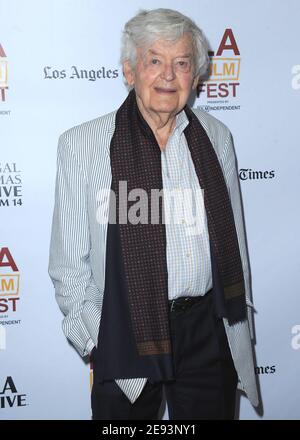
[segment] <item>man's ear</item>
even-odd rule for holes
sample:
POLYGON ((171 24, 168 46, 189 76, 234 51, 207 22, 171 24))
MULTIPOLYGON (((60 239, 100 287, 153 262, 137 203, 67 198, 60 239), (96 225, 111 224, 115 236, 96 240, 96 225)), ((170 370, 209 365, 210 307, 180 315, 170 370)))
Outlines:
POLYGON ((195 76, 195 77, 192 84, 192 90, 195 90, 197 88, 199 81, 200 75, 199 75, 195 76))
POLYGON ((134 70, 132 68, 129 61, 128 60, 123 63, 123 73, 125 77, 127 82, 130 86, 134 86, 135 80, 134 70))

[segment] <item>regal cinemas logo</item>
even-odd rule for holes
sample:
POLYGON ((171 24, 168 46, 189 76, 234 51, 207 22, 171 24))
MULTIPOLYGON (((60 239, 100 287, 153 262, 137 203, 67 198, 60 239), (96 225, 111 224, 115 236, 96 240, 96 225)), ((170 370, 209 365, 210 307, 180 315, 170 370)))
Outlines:
POLYGON ((218 48, 215 53, 214 51, 209 52, 211 62, 210 63, 210 68, 208 80, 203 82, 199 83, 197 92, 199 97, 199 95, 208 99, 221 99, 236 98, 238 93, 241 64, 240 52, 232 29, 226 29, 222 37, 218 48))
POLYGON ((1 315, 9 312, 13 313, 17 312, 17 306, 19 299, 20 275, 19 270, 13 257, 13 256, 8 247, 4 247, 0 249, 0 317, 0 318, 4 318, 8 315, 1 315))
POLYGON ((22 407, 27 406, 26 399, 27 398, 26 394, 22 394, 19 392, 13 379, 11 376, 6 377, 3 381, 0 375, 0 410, 15 407, 22 407))
POLYGON ((3 48, 0 43, 0 101, 4 102, 6 99, 6 92, 8 88, 8 64, 6 55, 3 48))
POLYGON ((21 172, 18 168, 16 163, 4 163, 0 162, 0 207, 18 207, 22 205, 22 181, 21 172))

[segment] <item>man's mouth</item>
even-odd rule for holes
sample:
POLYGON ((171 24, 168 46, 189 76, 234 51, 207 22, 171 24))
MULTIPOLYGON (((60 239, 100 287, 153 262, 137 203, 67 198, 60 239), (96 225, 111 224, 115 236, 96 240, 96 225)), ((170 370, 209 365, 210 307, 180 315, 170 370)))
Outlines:
POLYGON ((155 91, 162 94, 169 94, 176 93, 176 89, 172 88, 155 87, 155 91))

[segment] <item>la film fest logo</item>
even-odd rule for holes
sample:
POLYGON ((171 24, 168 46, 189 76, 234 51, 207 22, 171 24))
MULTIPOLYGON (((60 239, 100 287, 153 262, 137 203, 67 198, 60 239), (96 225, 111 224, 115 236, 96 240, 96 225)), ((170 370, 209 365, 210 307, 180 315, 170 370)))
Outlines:
POLYGON ((4 102, 6 99, 6 92, 8 88, 8 63, 6 55, 1 43, 0 44, 0 101, 4 102))
POLYGON ((21 172, 18 167, 16 163, 0 163, 0 207, 17 207, 22 205, 22 183, 21 172))
POLYGON ((134 225, 141 224, 171 224, 181 225, 184 229, 186 236, 193 236, 203 234, 205 220, 204 213, 205 211, 203 189, 195 190, 188 188, 178 188, 170 190, 164 189, 151 189, 150 196, 143 188, 135 188, 128 192, 127 181, 119 181, 118 200, 114 191, 110 189, 102 189, 97 192, 97 199, 98 205, 96 213, 96 219, 99 224, 106 224, 108 219, 109 223, 116 224, 118 219, 118 224, 130 224, 134 225), (160 207, 162 203, 162 215, 160 215, 160 207), (107 209, 110 204, 110 210, 107 209))
POLYGON ((0 325, 19 324, 20 320, 5 321, 9 316, 8 314, 9 312, 13 317, 17 311, 18 302, 20 298, 19 299, 20 283, 20 273, 17 265, 9 248, 7 247, 2 247, 0 250, 0 317, 3 321, 0 321, 0 325))
POLYGON ((6 409, 18 407, 23 407, 27 406, 26 399, 27 401, 27 395, 18 391, 16 384, 12 376, 8 376, 4 378, 0 376, 0 409, 6 409))
POLYGON ((291 84, 293 89, 295 90, 299 90, 300 88, 300 65, 294 65, 292 68, 291 72, 292 74, 292 80, 291 84))
POLYGON ((207 111, 214 110, 239 110, 241 105, 229 105, 229 99, 236 99, 238 95, 241 65, 240 51, 234 34, 232 29, 227 28, 222 37, 219 46, 216 51, 209 52, 211 62, 210 63, 210 68, 208 80, 199 83, 197 91, 198 97, 207 99, 207 105, 200 105, 199 107, 207 111), (215 104, 213 106, 208 104, 215 104))

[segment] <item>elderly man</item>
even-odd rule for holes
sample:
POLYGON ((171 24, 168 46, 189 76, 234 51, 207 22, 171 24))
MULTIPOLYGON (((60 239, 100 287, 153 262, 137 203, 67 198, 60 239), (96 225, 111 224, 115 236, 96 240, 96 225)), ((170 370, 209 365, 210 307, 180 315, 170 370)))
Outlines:
POLYGON ((237 384, 245 393, 255 407, 258 403, 251 342, 252 331, 249 275, 239 189, 231 134, 223 124, 204 112, 193 110, 186 103, 208 65, 207 45, 201 31, 192 20, 176 11, 165 9, 138 12, 125 26, 121 59, 125 78, 130 92, 118 110, 68 130, 60 138, 58 149, 58 167, 50 253, 49 272, 54 284, 57 302, 65 315, 62 330, 82 356, 90 355, 94 366, 94 378, 91 398, 93 419, 158 419, 164 390, 170 419, 234 419, 237 384), (170 193, 176 206, 185 205, 179 216, 170 211, 170 193), (192 228, 190 219, 195 219, 196 227, 192 228))

